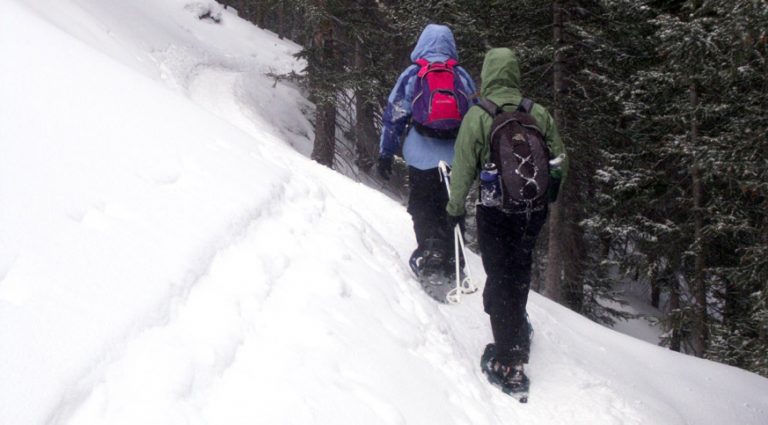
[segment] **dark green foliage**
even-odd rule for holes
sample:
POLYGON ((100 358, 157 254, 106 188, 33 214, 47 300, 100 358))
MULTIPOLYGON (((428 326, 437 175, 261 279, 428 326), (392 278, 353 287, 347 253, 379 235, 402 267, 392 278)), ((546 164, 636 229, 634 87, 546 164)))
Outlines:
POLYGON ((766 374, 764 355, 767 348, 764 293, 766 280, 766 167, 766 47, 763 41, 768 5, 763 1, 737 2, 723 1, 679 2, 675 7, 654 10, 655 17, 647 22, 653 26, 656 58, 636 71, 625 105, 626 124, 635 146, 608 152, 604 180, 615 208, 610 211, 609 220, 626 239, 627 249, 620 253, 625 270, 638 270, 678 300, 663 324, 669 330, 667 342, 684 350, 699 318, 691 291, 696 274, 696 258, 703 260, 703 275, 707 300, 704 320, 706 327, 704 356, 766 374), (703 191, 701 230, 697 238, 691 169, 700 169, 703 191), (697 94, 697 103, 692 102, 691 91, 697 94), (692 128, 698 129, 698 137, 692 138, 692 128))

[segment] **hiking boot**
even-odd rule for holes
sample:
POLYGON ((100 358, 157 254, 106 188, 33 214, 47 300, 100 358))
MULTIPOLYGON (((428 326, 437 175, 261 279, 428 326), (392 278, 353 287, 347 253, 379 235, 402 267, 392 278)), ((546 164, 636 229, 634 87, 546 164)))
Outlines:
POLYGON ((496 360, 495 355, 495 344, 488 344, 481 358, 481 369, 491 384, 500 388, 504 393, 514 397, 523 403, 527 402, 527 395, 529 388, 530 382, 524 371, 524 366, 522 363, 512 364, 503 364, 496 360))
POLYGON ((422 270, 432 273, 438 272, 442 272, 447 262, 445 251, 440 240, 438 239, 428 239, 425 244, 425 247, 422 252, 423 264, 422 270))
POLYGON ((422 284, 435 285, 442 285, 447 282, 446 275, 442 271, 443 263, 442 254, 437 251, 422 250, 416 249, 412 254, 409 260, 409 265, 414 275, 422 284))
POLYGON ((443 252, 437 248, 433 250, 425 250, 422 255, 423 261, 423 270, 431 271, 432 272, 443 271, 445 262, 445 256, 443 252))

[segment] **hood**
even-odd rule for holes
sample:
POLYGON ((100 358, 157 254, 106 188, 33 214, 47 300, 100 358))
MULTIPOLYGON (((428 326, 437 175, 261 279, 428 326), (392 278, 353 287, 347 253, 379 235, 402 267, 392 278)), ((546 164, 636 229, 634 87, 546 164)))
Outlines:
POLYGON ((411 55, 411 61, 414 62, 418 59, 424 58, 431 62, 436 61, 444 61, 448 59, 453 59, 458 60, 456 45, 453 34, 450 28, 444 25, 428 24, 421 34, 415 47, 411 55))
POLYGON ((520 83, 520 73, 518 61, 516 55, 511 49, 505 48, 495 48, 487 51, 484 61, 481 73, 481 97, 491 98, 501 96, 512 93, 519 95, 520 83))

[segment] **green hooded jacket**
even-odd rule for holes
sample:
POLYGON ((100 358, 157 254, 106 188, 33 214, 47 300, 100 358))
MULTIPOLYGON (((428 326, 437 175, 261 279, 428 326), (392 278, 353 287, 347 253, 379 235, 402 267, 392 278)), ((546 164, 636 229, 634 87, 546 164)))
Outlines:
MULTIPOLYGON (((493 118, 479 106, 473 106, 463 119, 455 144, 455 152, 451 174, 451 184, 450 199, 446 208, 449 215, 458 216, 465 214, 465 201, 472 184, 477 178, 482 165, 490 160, 490 150, 489 135, 493 118)), ((499 105, 512 104, 503 108, 506 110, 514 110, 523 99, 520 89, 520 74, 518 61, 513 51, 507 48, 497 48, 487 51, 481 74, 481 96, 499 105)), ((553 158, 565 153, 565 148, 552 117, 543 106, 536 103, 530 113, 537 121, 553 158)), ((568 166, 566 155, 560 169, 553 171, 552 176, 565 178, 568 166)))

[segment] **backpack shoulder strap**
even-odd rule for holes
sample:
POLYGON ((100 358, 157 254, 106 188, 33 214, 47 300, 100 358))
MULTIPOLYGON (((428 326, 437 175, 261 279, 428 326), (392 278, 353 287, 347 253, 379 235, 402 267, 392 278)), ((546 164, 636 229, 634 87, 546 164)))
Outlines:
POLYGON ((531 99, 525 98, 524 97, 521 101, 520 105, 518 107, 518 111, 520 112, 524 112, 528 114, 530 114, 531 111, 534 105, 534 103, 531 99))
POLYGON ((417 75, 420 79, 421 78, 426 74, 429 69, 430 64, 426 59, 422 58, 415 60, 414 62, 419 68, 417 75))
POLYGON ((481 98, 478 102, 478 106, 479 106, 486 112, 490 115, 495 118, 498 114, 502 112, 501 108, 493 102, 485 98, 481 98))

